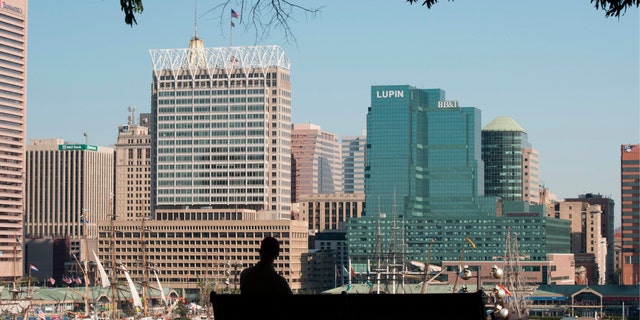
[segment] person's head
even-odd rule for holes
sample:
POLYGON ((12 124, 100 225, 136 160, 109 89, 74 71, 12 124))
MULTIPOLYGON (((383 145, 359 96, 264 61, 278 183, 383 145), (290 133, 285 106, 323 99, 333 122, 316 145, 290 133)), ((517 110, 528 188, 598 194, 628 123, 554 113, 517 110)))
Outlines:
POLYGON ((279 243, 277 239, 273 237, 266 237, 261 241, 260 252, 260 259, 263 260, 272 261, 276 259, 279 255, 279 243))

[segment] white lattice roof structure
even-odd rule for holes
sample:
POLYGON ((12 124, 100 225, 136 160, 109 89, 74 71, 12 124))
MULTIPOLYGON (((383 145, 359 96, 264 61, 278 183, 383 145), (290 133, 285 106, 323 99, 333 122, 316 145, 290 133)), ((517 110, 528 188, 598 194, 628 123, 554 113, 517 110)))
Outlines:
POLYGON ((194 71, 198 69, 231 69, 236 68, 248 69, 257 68, 266 70, 271 67, 279 67, 289 70, 291 63, 281 47, 274 45, 270 46, 232 47, 205 48, 201 47, 174 49, 158 49, 150 50, 150 53, 154 72, 169 70, 175 71, 184 70, 194 71))

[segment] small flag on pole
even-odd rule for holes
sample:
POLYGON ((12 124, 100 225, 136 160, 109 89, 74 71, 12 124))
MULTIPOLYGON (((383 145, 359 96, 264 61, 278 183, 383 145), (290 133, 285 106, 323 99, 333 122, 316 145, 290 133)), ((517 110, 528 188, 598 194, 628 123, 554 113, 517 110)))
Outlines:
POLYGON ((235 27, 235 24, 232 20, 231 23, 231 27, 235 27))
POLYGON ((38 309, 38 319, 41 320, 46 320, 46 317, 43 311, 41 310, 43 309, 38 309))
POLYGON ((474 242, 468 237, 466 237, 465 240, 466 241, 471 245, 473 249, 476 249, 476 246, 474 242))
POLYGON ((232 9, 231 10, 231 17, 234 18, 239 18, 239 14, 237 12, 232 9))
POLYGON ((34 271, 38 272, 39 270, 37 267, 32 264, 30 264, 30 269, 34 271))
POLYGON ((507 295, 511 296, 512 294, 504 285, 500 284, 498 284, 499 287, 504 290, 507 295))

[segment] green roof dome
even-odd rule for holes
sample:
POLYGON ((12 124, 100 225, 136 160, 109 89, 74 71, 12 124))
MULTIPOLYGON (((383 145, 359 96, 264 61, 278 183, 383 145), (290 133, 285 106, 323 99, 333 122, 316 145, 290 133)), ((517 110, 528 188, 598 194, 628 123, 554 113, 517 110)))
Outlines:
POLYGON ((484 131, 517 131, 526 133, 526 131, 513 119, 510 117, 502 116, 495 118, 481 130, 484 131))

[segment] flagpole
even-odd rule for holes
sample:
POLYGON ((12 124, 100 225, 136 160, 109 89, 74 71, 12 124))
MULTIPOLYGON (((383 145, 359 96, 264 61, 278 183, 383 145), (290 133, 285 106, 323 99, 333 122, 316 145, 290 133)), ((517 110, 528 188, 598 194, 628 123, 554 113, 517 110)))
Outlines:
POLYGON ((351 285, 352 283, 352 269, 351 258, 349 258, 348 261, 348 284, 351 285))

